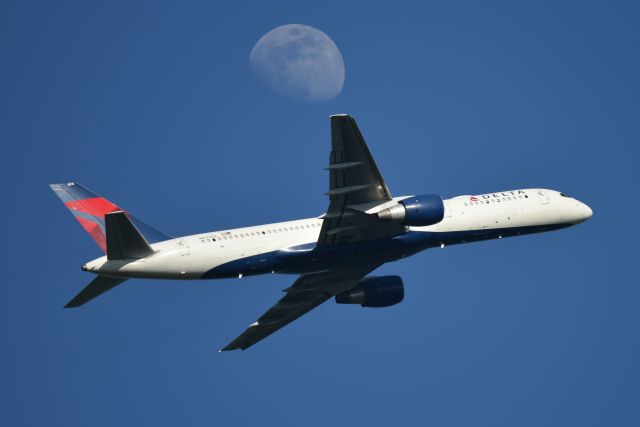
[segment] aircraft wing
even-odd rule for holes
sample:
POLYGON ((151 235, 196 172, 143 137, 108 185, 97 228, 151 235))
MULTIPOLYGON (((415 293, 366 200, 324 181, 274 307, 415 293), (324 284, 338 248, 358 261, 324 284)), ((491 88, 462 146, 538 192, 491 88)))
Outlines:
POLYGON ((301 275, 292 286, 285 290, 286 295, 281 299, 240 335, 220 351, 226 351, 238 349, 244 350, 280 329, 321 304, 330 298, 354 287, 360 279, 378 267, 381 264, 368 264, 370 265, 355 266, 323 272, 306 274, 301 275))
POLYGON ((331 119, 331 129, 332 149, 328 168, 330 177, 328 195, 330 199, 329 207, 325 215, 322 229, 318 241, 318 245, 332 245, 392 237, 403 232, 403 227, 398 224, 379 221, 376 215, 364 213, 367 208, 392 201, 392 196, 353 118, 348 115, 333 115, 331 119))

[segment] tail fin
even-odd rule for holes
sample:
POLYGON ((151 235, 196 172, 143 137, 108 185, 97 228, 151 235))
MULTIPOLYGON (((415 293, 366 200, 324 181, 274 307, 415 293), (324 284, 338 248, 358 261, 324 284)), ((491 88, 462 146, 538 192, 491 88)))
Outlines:
MULTIPOLYGON (((92 192, 78 183, 72 182, 65 183, 53 184, 49 185, 54 192, 58 196, 71 212, 82 226, 96 242, 103 251, 107 253, 107 244, 105 224, 105 215, 111 212, 115 212, 124 210, 106 199, 92 192)), ((147 242, 154 243, 170 239, 170 237, 128 214, 128 217, 135 225, 147 242)))

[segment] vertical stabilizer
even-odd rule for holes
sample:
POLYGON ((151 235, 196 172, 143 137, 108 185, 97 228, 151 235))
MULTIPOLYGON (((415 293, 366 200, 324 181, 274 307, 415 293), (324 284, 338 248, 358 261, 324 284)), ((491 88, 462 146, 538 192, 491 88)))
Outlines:
MULTIPOLYGON (((74 216, 76 219, 104 252, 107 252, 107 245, 105 221, 105 215, 112 212, 123 211, 120 207, 106 199, 96 194, 79 184, 71 181, 65 183, 51 184, 50 187, 74 216)), ((142 235, 147 242, 154 243, 170 239, 170 237, 128 214, 128 217, 142 235)))

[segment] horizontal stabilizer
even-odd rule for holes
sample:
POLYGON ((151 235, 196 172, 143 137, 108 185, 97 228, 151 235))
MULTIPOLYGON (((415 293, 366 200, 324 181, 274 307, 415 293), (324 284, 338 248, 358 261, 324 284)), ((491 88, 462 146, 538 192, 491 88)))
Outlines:
POLYGON ((138 259, 143 258, 153 253, 153 250, 137 228, 123 211, 118 212, 106 213, 105 218, 107 257, 108 260, 138 259))
POLYGON ((127 280, 126 278, 118 278, 99 275, 88 285, 70 301, 65 306, 65 308, 74 308, 80 306, 106 292, 118 285, 127 280))

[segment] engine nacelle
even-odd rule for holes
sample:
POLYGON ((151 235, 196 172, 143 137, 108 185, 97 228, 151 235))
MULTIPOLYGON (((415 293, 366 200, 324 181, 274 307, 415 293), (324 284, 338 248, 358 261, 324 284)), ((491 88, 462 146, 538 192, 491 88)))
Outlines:
POLYGON ((410 197, 401 201, 396 205, 378 212, 378 218, 384 221, 397 221, 409 226, 426 226, 435 224, 441 221, 444 217, 444 205, 441 197, 437 195, 421 195, 410 197))
POLYGON ((365 277, 358 282, 357 286, 350 290, 336 296, 335 299, 338 304, 359 304, 363 307, 387 307, 397 304, 403 300, 404 296, 404 288, 402 279, 398 276, 381 276, 377 277, 365 277))

